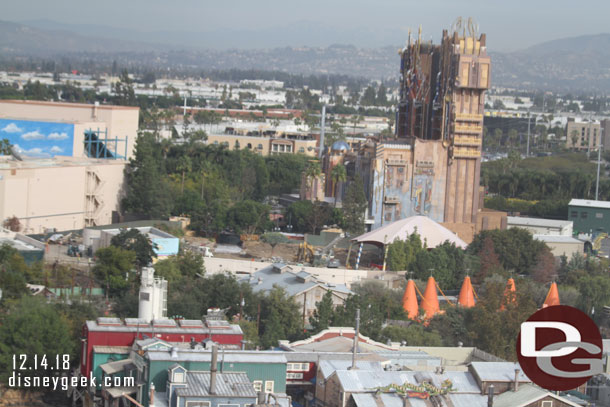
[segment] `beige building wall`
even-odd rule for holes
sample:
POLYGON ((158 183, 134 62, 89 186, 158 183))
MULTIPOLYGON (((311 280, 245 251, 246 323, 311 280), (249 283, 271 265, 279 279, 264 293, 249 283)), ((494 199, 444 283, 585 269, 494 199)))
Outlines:
POLYGON ((0 162, 0 219, 4 220, 15 215, 20 220, 23 233, 42 233, 48 228, 54 228, 61 231, 84 228, 87 218, 89 223, 98 225, 111 223, 113 211, 118 210, 122 195, 123 173, 126 161, 110 160, 85 160, 64 158, 55 160, 37 160, 18 162, 0 162))
POLYGON ((569 259, 575 254, 577 253, 581 254, 584 253, 584 243, 582 242, 565 243, 561 242, 545 242, 551 251, 552 254, 557 257, 564 255, 569 259))
POLYGON ((591 122, 568 122, 566 129, 566 148, 585 149, 596 149, 603 141, 601 134, 601 127, 599 123, 591 122), (573 135, 577 135, 576 143, 573 142, 573 135))
MULTIPOLYGON (((82 143, 83 137, 82 130, 90 127, 94 128, 105 126, 108 130, 108 137, 114 139, 115 137, 121 139, 127 138, 127 159, 132 157, 139 124, 139 107, 101 105, 97 106, 91 104, 48 102, 42 101, 0 100, 0 118, 9 118, 27 120, 81 123, 82 126, 75 126, 75 144, 82 143)), ((119 154, 124 155, 125 151, 124 144, 121 143, 118 149, 119 154)))
MULTIPOLYGON (((317 303, 322 301, 322 297, 326 294, 327 290, 321 286, 315 286, 315 287, 307 291, 294 296, 295 301, 298 305, 302 316, 304 309, 306 318, 305 323, 309 323, 309 317, 313 316, 314 311, 317 309, 317 303)), ((343 305, 348 295, 340 292, 333 291, 333 306, 343 305)))
POLYGON ((293 140, 280 138, 260 137, 240 135, 220 134, 209 134, 207 144, 213 145, 214 144, 220 145, 224 143, 228 148, 233 149, 238 141, 240 149, 249 149, 264 156, 271 154, 294 153, 299 153, 311 156, 316 156, 316 150, 317 140, 293 140), (284 146, 284 151, 280 151, 280 145, 284 146), (277 145, 276 149, 272 145, 277 145), (286 146, 290 146, 289 150, 286 146))

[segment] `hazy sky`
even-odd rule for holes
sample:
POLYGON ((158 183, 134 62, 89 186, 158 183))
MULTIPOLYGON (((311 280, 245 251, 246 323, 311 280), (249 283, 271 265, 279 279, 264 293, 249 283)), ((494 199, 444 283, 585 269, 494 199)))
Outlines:
MULTIPOLYGON (((286 26, 299 21, 315 22, 339 29, 358 28, 377 31, 402 30, 423 25, 424 37, 438 39, 442 29, 450 26, 457 16, 472 16, 479 25, 481 32, 487 33, 489 49, 503 50, 519 49, 544 41, 572 36, 608 32, 608 17, 610 6, 608 0, 427 0, 414 1, 410 0, 308 0, 304 1, 282 0, 175 0, 105 0, 94 2, 79 0, 5 0, 0 15, 1 20, 18 21, 48 19, 63 23, 82 24, 90 23, 146 31, 172 30, 189 31, 206 31, 219 29, 254 30, 277 26, 286 26)), ((397 38, 391 45, 404 43, 405 38, 397 38)))

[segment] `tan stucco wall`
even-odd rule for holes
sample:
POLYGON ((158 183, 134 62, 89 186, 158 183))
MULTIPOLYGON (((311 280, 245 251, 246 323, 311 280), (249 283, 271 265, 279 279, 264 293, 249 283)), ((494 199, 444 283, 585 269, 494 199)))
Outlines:
POLYGON ((584 242, 576 243, 562 243, 546 242, 546 244, 550 249, 554 256, 559 256, 566 255, 568 259, 571 258, 574 253, 578 253, 582 254, 584 251, 584 242))
MULTIPOLYGON (((251 150, 265 156, 271 154, 271 141, 276 140, 283 142, 288 141, 292 144, 291 150, 292 149, 291 153, 298 153, 302 147, 304 151, 300 153, 310 156, 315 156, 316 154, 315 148, 317 143, 317 140, 298 140, 278 139, 273 139, 269 137, 260 137, 223 134, 209 134, 207 142, 209 145, 227 143, 228 149, 233 149, 237 140, 241 149, 246 149, 249 143, 251 146, 251 150), (262 145, 262 149, 258 148, 259 144, 262 145), (309 147, 312 147, 310 151, 309 147)), ((282 154, 287 152, 278 152, 282 154)))
POLYGON ((41 160, 38 166, 26 162, 17 164, 10 168, 5 164, 0 169, 0 219, 16 216, 24 228, 23 233, 41 233, 47 228, 55 228, 59 230, 79 229, 85 226, 85 216, 86 206, 85 199, 87 170, 95 171, 102 181, 95 192, 103 203, 95 217, 96 224, 111 224, 113 210, 119 210, 125 161, 112 161, 100 162, 100 160, 78 163, 65 162, 58 166, 55 160, 41 160))

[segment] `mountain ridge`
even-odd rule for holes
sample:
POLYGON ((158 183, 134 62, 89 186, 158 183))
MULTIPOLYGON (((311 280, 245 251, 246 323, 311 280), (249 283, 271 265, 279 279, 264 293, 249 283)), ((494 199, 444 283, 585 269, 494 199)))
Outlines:
MULTIPOLYGON (((396 52, 399 47, 394 45, 368 48, 337 42, 323 46, 296 46, 286 45, 282 47, 246 49, 232 48, 226 49, 202 48, 193 42, 176 45, 170 37, 165 43, 142 41, 137 38, 121 38, 97 37, 92 34, 108 28, 103 26, 90 26, 91 36, 60 29, 62 24, 45 23, 50 29, 37 28, 24 24, 0 21, 0 53, 10 56, 34 56, 51 57, 86 54, 87 58, 107 58, 120 54, 122 61, 140 64, 150 63, 158 67, 187 67, 203 69, 247 69, 280 70, 293 73, 312 74, 343 74, 380 79, 399 76, 399 60, 396 52)), ((492 83, 496 86, 563 91, 610 92, 610 33, 601 33, 558 39, 539 43, 520 50, 506 53, 490 51, 492 58, 492 83)), ((118 29, 113 35, 121 37, 130 31, 118 29)))

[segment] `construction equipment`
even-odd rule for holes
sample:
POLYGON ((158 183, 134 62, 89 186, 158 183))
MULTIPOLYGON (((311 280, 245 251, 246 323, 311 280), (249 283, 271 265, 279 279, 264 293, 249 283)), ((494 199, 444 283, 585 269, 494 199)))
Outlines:
POLYGON ((259 239, 259 235, 255 234, 242 234, 240 235, 240 239, 242 242, 249 241, 258 241, 259 239))
POLYGON ((296 262, 302 262, 313 263, 314 257, 314 247, 311 245, 304 241, 304 242, 300 244, 298 249, 296 262))
POLYGON ((608 234, 606 233, 599 233, 592 243, 592 248, 594 252, 595 253, 596 253, 600 250, 602 243, 603 240, 608 237, 608 234))

